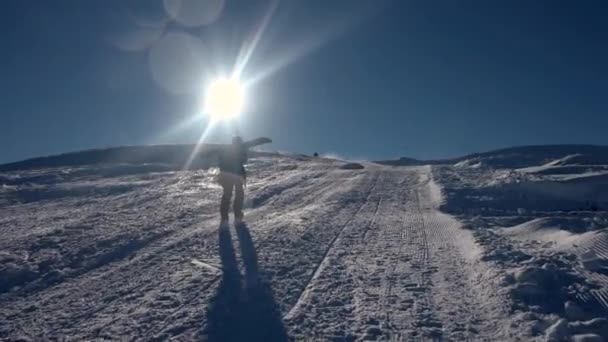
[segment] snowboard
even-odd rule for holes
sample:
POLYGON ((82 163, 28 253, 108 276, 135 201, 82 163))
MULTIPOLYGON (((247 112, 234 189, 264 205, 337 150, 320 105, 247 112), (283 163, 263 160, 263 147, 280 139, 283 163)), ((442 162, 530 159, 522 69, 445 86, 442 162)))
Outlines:
MULTIPOLYGON (((202 150, 203 153, 218 153, 225 149, 230 148, 233 144, 204 144, 202 150)), ((269 143, 272 143, 272 139, 265 137, 261 137, 246 141, 243 144, 247 149, 269 143)))
POLYGON ((260 137, 255 139, 254 139, 244 142, 244 145, 248 147, 246 148, 251 148, 257 146, 269 143, 272 143, 272 140, 270 138, 264 137, 260 137))

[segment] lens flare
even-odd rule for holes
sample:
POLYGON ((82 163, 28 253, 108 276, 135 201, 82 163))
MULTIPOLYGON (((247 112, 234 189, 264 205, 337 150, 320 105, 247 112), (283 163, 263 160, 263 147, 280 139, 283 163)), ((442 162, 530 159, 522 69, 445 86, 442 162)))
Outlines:
POLYGON ((219 78, 212 82, 207 90, 205 98, 205 112, 215 121, 232 119, 237 117, 242 111, 244 103, 244 91, 239 81, 233 78, 219 78))

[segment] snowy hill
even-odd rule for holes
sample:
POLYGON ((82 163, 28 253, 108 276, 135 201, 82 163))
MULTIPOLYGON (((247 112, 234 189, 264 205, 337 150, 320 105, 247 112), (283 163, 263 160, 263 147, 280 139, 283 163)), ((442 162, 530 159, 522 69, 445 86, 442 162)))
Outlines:
POLYGON ((189 170, 183 170, 193 146, 179 145, 91 150, 0 165, 0 340, 146 340, 275 341, 311 339, 324 340, 404 340, 599 341, 608 339, 608 277, 607 148, 594 146, 555 146, 511 148, 418 166, 424 162, 404 159, 401 163, 350 163, 328 159, 272 153, 253 153, 249 166, 245 225, 219 231, 218 204, 221 189, 215 183, 214 161, 203 151, 189 170))
MULTIPOLYGON (((102 149, 94 149, 74 152, 51 156, 41 157, 10 163, 0 165, 0 171, 30 170, 34 169, 58 167, 68 167, 88 165, 106 165, 129 164, 134 165, 159 164, 164 165, 168 168, 182 169, 189 159, 196 145, 150 145, 148 146, 132 146, 114 147, 102 149)), ((211 160, 206 159, 211 150, 221 145, 215 144, 203 144, 199 149, 195 159, 194 168, 209 168, 211 160)), ((252 151, 252 155, 261 155, 265 153, 252 151)))
POLYGON ((497 168, 520 168, 541 165, 568 157, 575 157, 565 160, 564 162, 571 165, 608 165, 608 146, 584 145, 539 145, 537 146, 527 146, 515 147, 480 153, 470 155, 457 159, 456 162, 480 163, 497 168))
POLYGON ((481 163, 485 165, 500 168, 520 168, 545 164, 556 160, 570 156, 574 157, 569 160, 569 164, 586 165, 608 165, 608 146, 588 145, 533 145, 529 146, 523 146, 513 147, 480 153, 476 153, 452 159, 422 160, 404 157, 394 160, 376 161, 380 164, 398 166, 429 165, 461 164, 472 165, 476 165, 481 163))

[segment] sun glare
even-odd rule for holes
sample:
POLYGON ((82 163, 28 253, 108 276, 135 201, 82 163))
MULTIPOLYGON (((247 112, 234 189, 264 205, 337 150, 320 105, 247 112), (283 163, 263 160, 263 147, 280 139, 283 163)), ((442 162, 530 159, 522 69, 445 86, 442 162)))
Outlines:
POLYGON ((242 112, 244 101, 244 92, 242 86, 237 79, 220 78, 213 81, 207 90, 205 98, 205 112, 214 120, 226 120, 235 118, 242 112))

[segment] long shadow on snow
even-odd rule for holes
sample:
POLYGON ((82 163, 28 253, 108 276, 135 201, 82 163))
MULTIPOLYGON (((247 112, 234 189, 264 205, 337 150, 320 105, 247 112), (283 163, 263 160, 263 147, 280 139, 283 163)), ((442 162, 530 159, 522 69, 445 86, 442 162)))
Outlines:
POLYGON ((247 224, 236 225, 245 272, 245 281, 243 287, 229 229, 225 227, 219 227, 219 251, 223 272, 222 278, 218 289, 215 295, 211 300, 207 315, 207 323, 204 333, 209 341, 287 341, 287 335, 283 324, 281 315, 269 284, 260 278, 256 252, 247 224))

